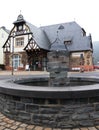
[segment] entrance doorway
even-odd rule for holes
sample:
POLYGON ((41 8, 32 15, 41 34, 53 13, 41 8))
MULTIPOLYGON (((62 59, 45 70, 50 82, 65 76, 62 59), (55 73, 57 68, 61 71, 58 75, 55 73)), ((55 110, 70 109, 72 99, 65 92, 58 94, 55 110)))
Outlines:
POLYGON ((28 59, 30 70, 37 71, 42 71, 46 70, 47 66, 47 52, 43 51, 32 51, 34 52, 30 51, 32 52, 28 52, 28 59))

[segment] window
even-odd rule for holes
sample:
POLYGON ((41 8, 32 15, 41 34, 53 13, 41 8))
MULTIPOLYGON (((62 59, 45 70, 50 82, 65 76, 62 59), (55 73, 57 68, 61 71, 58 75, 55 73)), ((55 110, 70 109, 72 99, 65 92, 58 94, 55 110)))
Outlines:
POLYGON ((60 30, 65 28, 64 27, 63 25, 62 25, 60 25, 58 29, 60 30))
POLYGON ((20 38, 16 38, 16 47, 19 47, 24 46, 24 38, 22 37, 20 38))
POLYGON ((83 58, 84 57, 84 53, 82 52, 74 52, 76 53, 72 53, 72 57, 76 57, 83 58))
POLYGON ((13 66, 16 70, 20 65, 20 63, 21 59, 19 55, 17 54, 15 55, 13 55, 13 66))
POLYGON ((70 45, 71 44, 71 40, 67 40, 69 41, 64 41, 65 45, 70 45))
POLYGON ((86 36, 86 33, 84 29, 82 27, 82 36, 86 36))

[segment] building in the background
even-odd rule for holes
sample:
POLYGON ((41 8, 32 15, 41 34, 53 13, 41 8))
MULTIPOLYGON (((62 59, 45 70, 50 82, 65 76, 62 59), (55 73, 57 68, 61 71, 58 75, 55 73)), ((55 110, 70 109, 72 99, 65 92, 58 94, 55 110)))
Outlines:
MULTIPOLYGON (((3 25, 1 28, 0 26, 0 66, 5 65, 4 64, 3 53, 3 48, 2 47, 6 41, 10 32, 11 31, 7 30, 3 25)), ((0 67, 0 68, 1 68, 2 67, 0 67)))
POLYGON ((94 67, 95 69, 99 69, 99 41, 95 41, 97 42, 93 42, 93 55, 94 67))
POLYGON ((75 22, 64 23, 47 26, 44 26, 39 28, 31 24, 24 20, 23 16, 20 14, 17 19, 14 23, 14 26, 10 32, 9 36, 7 40, 3 46, 4 54, 4 58, 6 69, 10 69, 13 67, 16 69, 20 70, 20 69, 24 70, 26 66, 29 66, 30 70, 46 70, 47 66, 47 52, 50 51, 51 43, 52 45, 55 41, 57 44, 56 48, 57 50, 57 45, 59 49, 59 44, 65 44, 66 49, 69 51, 69 65, 72 70, 83 68, 86 70, 92 70, 93 68, 93 62, 92 55, 93 51, 91 35, 87 36, 85 30, 82 28, 75 22))

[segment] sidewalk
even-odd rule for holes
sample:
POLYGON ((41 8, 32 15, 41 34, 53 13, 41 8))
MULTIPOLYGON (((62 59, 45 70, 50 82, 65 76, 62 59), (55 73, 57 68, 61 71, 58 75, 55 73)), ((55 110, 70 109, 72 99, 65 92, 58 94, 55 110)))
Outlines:
MULTIPOLYGON (((30 75, 48 75, 50 73, 46 71, 15 71, 14 70, 13 75, 17 75, 15 76, 20 75, 25 75, 23 76, 27 75, 25 76, 30 75)), ((12 75, 12 71, 8 71, 6 70, 4 71, 0 71, 0 75, 10 75, 8 76, 12 75)), ((67 73, 72 74, 72 73, 75 74, 80 73, 82 72, 76 71, 71 71, 67 73)), ((99 70, 95 70, 93 71, 86 71, 82 73, 84 73, 97 72, 99 72, 99 70)))
MULTIPOLYGON (((50 74, 46 71, 15 71, 14 70, 13 75, 35 75, 46 74, 50 74)), ((4 70, 6 71, 0 71, 0 75, 12 75, 12 71, 8 71, 4 70)))

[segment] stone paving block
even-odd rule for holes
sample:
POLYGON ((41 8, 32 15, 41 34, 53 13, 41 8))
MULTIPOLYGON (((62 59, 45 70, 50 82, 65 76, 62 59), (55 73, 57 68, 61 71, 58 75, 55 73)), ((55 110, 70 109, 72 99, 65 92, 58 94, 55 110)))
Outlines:
POLYGON ((11 129, 13 130, 15 130, 19 127, 17 126, 12 126, 11 129))
POLYGON ((10 119, 6 121, 7 123, 11 124, 15 122, 14 120, 10 120, 10 119))
POLYGON ((96 126, 97 129, 99 129, 99 126, 96 126))
POLYGON ((23 123, 19 126, 25 128, 29 125, 23 123))
POLYGON ((15 129, 18 130, 26 130, 26 128, 17 128, 19 129, 15 129))
POLYGON ((44 128, 44 130, 52 130, 52 128, 44 128))
POLYGON ((62 130, 60 129, 54 128, 53 130, 62 130))
POLYGON ((12 130, 10 128, 6 128, 3 130, 12 130))
POLYGON ((88 130, 88 128, 84 127, 82 128, 79 129, 81 130, 88 130))
POLYGON ((74 130, 81 130, 78 128, 73 128, 75 129, 71 129, 74 130))
POLYGON ((17 122, 17 121, 12 124, 18 126, 22 123, 21 122, 17 122))
POLYGON ((64 130, 72 130, 70 129, 61 129, 64 130))
POLYGON ((8 123, 3 122, 0 122, 0 126, 4 126, 8 123))
POLYGON ((5 127, 9 128, 13 125, 10 124, 6 124, 5 127))
POLYGON ((37 126, 33 129, 36 130, 43 130, 43 127, 37 126))
POLYGON ((3 116, 4 119, 6 117, 4 115, 0 113, 0 120, 3 116))
POLYGON ((9 118, 8 118, 1 119, 5 122, 9 121, 9 118))
POLYGON ((98 130, 94 127, 88 127, 88 130, 98 130))
POLYGON ((32 125, 29 125, 28 124, 27 129, 31 130, 36 126, 32 125))
MULTIPOLYGON (((2 115, 1 117, 0 115, 0 119, 5 119, 6 117, 2 115)), ((0 112, 0 114, 1 114, 1 113, 0 112)))
POLYGON ((4 130, 5 127, 4 126, 0 126, 0 130, 4 130))

